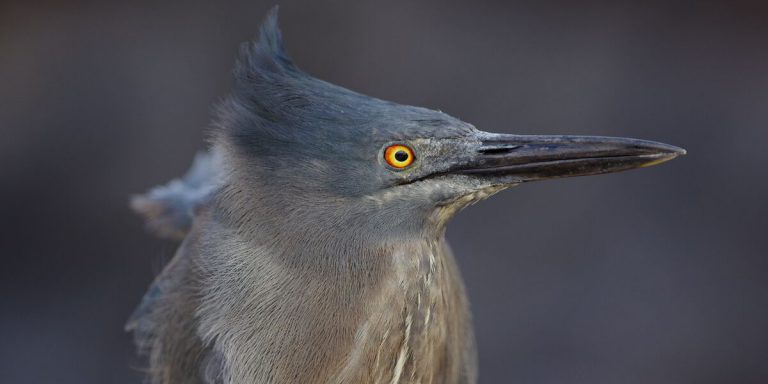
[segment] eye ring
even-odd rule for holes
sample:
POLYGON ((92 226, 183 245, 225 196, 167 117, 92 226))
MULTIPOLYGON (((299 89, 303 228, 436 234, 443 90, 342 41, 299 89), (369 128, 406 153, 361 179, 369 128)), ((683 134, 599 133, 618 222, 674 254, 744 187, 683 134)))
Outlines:
POLYGON ((400 144, 394 144, 387 147, 384 152, 384 158, 388 165, 397 169, 403 169, 412 164, 415 159, 413 151, 410 147, 400 144))

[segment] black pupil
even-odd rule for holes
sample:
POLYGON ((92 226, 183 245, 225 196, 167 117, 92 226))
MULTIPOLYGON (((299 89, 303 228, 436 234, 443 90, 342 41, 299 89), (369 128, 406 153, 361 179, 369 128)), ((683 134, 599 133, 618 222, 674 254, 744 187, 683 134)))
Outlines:
POLYGON ((402 162, 406 161, 407 160, 409 156, 408 153, 403 150, 398 150, 395 154, 394 156, 397 161, 402 162))

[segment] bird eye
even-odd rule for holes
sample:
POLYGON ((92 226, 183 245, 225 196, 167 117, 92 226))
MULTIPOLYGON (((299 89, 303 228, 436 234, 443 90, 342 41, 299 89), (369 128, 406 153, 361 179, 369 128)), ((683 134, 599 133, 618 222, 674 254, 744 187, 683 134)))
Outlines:
POLYGON ((386 148, 384 154, 385 161, 391 166, 398 169, 402 169, 410 165, 414 160, 414 156, 413 152, 409 147, 398 144, 394 144, 396 145, 391 145, 386 148))

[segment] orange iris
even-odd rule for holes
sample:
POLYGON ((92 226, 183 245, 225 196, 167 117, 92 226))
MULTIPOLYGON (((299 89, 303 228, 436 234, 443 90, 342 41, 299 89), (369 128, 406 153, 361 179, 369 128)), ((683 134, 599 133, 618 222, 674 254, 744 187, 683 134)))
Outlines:
POLYGON ((402 169, 410 165, 414 160, 414 156, 413 152, 409 147, 399 144, 395 144, 390 146, 385 149, 384 157, 387 163, 391 166, 395 168, 402 169))

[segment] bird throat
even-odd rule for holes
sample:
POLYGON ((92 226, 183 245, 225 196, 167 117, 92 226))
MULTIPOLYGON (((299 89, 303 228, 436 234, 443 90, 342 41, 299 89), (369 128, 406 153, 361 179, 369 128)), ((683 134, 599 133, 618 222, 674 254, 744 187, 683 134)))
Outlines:
POLYGON ((391 255, 392 274, 382 283, 381 289, 369 306, 369 315, 359 328, 352 355, 358 357, 349 361, 339 378, 356 382, 389 383, 446 383, 459 382, 461 377, 466 377, 466 362, 471 358, 464 349, 468 330, 472 331, 469 322, 467 304, 462 283, 458 275, 453 257, 441 238, 430 241, 416 242, 396 247, 391 255), (354 370, 357 374, 349 377, 354 370))

